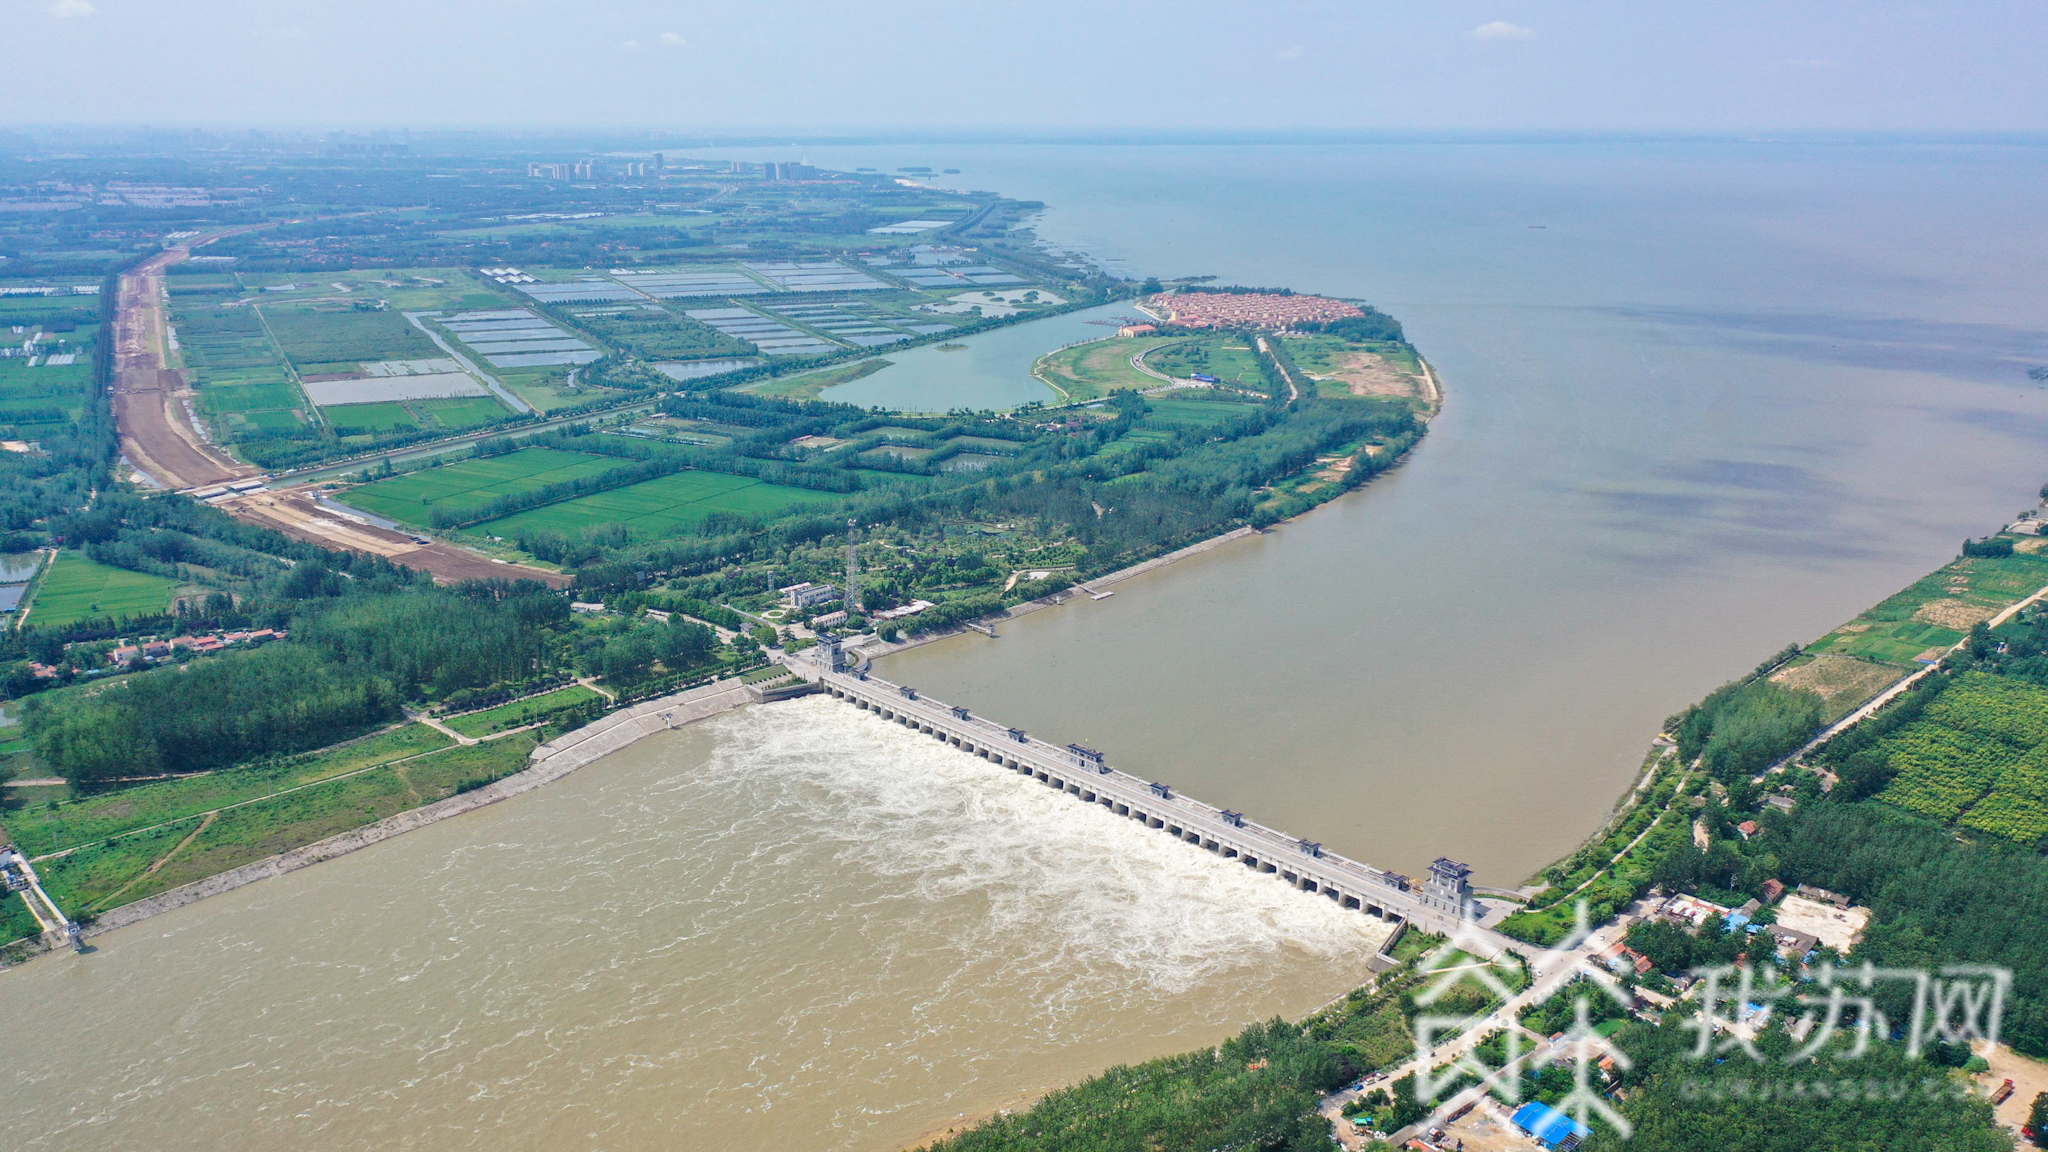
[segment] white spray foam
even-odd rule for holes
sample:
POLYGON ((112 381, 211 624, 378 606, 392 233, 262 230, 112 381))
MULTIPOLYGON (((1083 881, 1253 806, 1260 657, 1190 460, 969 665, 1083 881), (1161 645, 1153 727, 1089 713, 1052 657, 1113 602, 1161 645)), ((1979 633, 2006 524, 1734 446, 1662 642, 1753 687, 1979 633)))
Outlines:
POLYGON ((803 823, 830 842, 843 863, 885 875, 914 877, 921 896, 936 902, 977 896, 988 903, 983 933, 1011 950, 1010 966, 1057 967, 1068 974, 1076 998, 1106 995, 1136 985, 1171 996, 1236 967, 1267 963, 1289 949, 1320 959, 1363 963, 1386 937, 1387 925, 1253 871, 924 736, 833 700, 817 698, 721 717, 717 747, 703 773, 727 785, 775 785, 782 805, 805 808, 803 823), (1021 935, 1038 945, 1029 956, 1013 952, 1021 935))

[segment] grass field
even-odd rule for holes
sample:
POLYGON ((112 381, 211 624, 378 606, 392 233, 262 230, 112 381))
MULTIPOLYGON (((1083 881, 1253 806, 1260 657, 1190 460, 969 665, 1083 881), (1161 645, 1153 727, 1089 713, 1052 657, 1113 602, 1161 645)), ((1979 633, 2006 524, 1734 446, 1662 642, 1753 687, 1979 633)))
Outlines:
POLYGON ((32 856, 98 842, 156 824, 184 819, 202 813, 404 757, 451 746, 455 742, 425 724, 411 724, 374 734, 350 744, 291 757, 275 765, 236 769, 148 784, 65 803, 52 812, 42 807, 25 808, 0 818, 15 843, 32 856))
POLYGON ((571 388, 567 385, 567 369, 564 365, 521 369, 496 369, 493 374, 516 395, 538 410, 545 412, 570 405, 586 403, 594 399, 626 395, 619 390, 582 386, 571 388))
POLYGON ((1083 401, 1101 398, 1114 390, 1140 390, 1163 386, 1165 381, 1141 373, 1131 366, 1130 358, 1137 353, 1181 341, 1181 337, 1110 338, 1048 353, 1038 361, 1033 370, 1039 377, 1065 393, 1070 401, 1083 401))
POLYGON ((54 627, 96 617, 146 616, 164 613, 177 582, 167 578, 103 565, 76 551, 61 551, 46 568, 35 589, 28 612, 31 624, 54 627))
POLYGON ((1835 654, 1799 657, 1771 675, 1771 680, 1788 688, 1813 691, 1823 698, 1823 719, 1830 723, 1840 719, 1905 674, 1897 665, 1883 664, 1835 654))
POLYGON ((769 515, 797 505, 838 499, 837 495, 767 483, 745 477, 691 470, 515 514, 478 526, 507 537, 521 529, 550 530, 567 534, 617 522, 639 535, 655 534, 680 526, 696 523, 718 511, 757 516, 769 515))
MULTIPOLYGON (((1232 401, 1155 398, 1147 398, 1151 412, 1140 421, 1140 427, 1160 431, 1172 431, 1184 428, 1206 428, 1251 413, 1257 405, 1232 401)), ((1194 390, 1199 394, 1207 390, 1194 390)))
POLYGON ((438 468, 430 468, 351 489, 342 498, 347 504, 418 527, 428 527, 434 507, 468 508, 494 497, 530 491, 550 484, 606 472, 630 463, 606 457, 534 446, 499 456, 468 460, 438 468))
POLYGON ((1251 346, 1235 335, 1188 339, 1168 344, 1149 354, 1145 362, 1154 369, 1178 378, 1185 378, 1197 373, 1212 375, 1226 382, 1255 389, 1264 389, 1264 381, 1257 357, 1251 346))
POLYGON ((551 713, 601 698, 602 694, 579 683, 546 693, 446 720, 449 727, 466 736, 480 737, 535 721, 551 713))
POLYGON ((452 746, 446 737, 416 725, 345 747, 297 758, 282 767, 231 770, 191 779, 153 784, 61 805, 54 814, 38 808, 8 817, 8 830, 31 855, 78 846, 78 851, 37 864, 49 892, 72 915, 100 912, 453 795, 464 786, 501 778, 524 768, 535 739, 525 733, 469 747, 452 746))
POLYGON ((1386 342, 1352 342, 1324 335, 1287 338, 1284 345, 1300 372, 1323 378, 1314 383, 1320 395, 1339 397, 1356 395, 1424 397, 1420 363, 1413 349, 1405 344, 1386 342))

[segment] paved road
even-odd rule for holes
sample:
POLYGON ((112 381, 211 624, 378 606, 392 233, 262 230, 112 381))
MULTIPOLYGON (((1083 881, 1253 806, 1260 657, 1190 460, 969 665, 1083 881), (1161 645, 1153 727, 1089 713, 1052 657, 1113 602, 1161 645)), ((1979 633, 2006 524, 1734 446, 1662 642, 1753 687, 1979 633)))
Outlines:
POLYGON ((405 318, 429 338, 451 358, 457 361, 463 369, 482 381, 500 398, 521 414, 534 414, 536 410, 494 377, 487 373, 454 347, 439 334, 427 326, 422 319, 424 313, 404 312, 405 318))
POLYGON ((1265 336, 1261 335, 1257 339, 1258 349, 1263 353, 1272 358, 1275 366, 1279 370, 1289 389, 1288 403, 1294 403, 1299 397, 1299 392, 1292 374, 1282 362, 1273 354, 1265 336))

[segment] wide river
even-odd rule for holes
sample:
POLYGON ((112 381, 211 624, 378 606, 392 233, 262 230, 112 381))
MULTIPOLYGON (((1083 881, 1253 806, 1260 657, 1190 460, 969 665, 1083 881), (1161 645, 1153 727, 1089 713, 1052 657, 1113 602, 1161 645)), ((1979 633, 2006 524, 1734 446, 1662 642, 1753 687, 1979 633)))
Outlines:
MULTIPOLYGON (((754 153, 838 167, 958 166, 963 184, 1047 202, 1041 235, 1133 274, 1194 274, 1367 297, 1398 315, 1445 381, 1448 406, 1408 466, 1302 520, 1060 609, 891 658, 885 673, 1047 736, 1095 744, 1122 766, 1380 864, 1414 871, 1439 853, 1471 861, 1485 884, 1512 885, 1592 831, 1631 778, 1662 718, 1791 640, 1811 638, 1922 573, 2032 501, 2048 470, 2048 394, 2025 371, 2047 360, 2048 152, 2018 145, 1460 143, 1335 147, 879 147, 754 153)), ((96 955, 49 957, 0 976, 0 1035, 9 1038, 0 1145, 10 1148, 889 1148, 1102 1067, 1206 1043, 1262 1014, 1303 1012, 1360 980, 1372 925, 823 699, 738 713, 639 745, 538 793, 101 938, 96 955)))

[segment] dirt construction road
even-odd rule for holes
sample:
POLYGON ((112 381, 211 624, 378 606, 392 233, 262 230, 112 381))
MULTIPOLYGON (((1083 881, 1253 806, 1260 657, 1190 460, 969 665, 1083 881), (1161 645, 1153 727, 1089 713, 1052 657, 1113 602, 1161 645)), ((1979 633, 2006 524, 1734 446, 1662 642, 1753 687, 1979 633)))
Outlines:
MULTIPOLYGON (((121 277, 115 323, 115 375, 112 400, 122 451, 130 464, 166 488, 181 489, 220 484, 262 475, 257 468, 237 461, 210 442, 195 428, 190 409, 193 393, 181 373, 166 366, 167 332, 163 286, 164 269, 189 257, 190 249, 231 233, 225 231, 195 238, 188 247, 169 248, 121 277)), ((534 579, 558 588, 568 586, 570 578, 559 573, 496 561, 445 542, 421 544, 409 536, 319 508, 309 488, 250 493, 224 502, 220 506, 236 518, 270 527, 308 543, 388 557, 397 564, 428 572, 442 583, 481 579, 534 579)))
POLYGON ((421 544, 409 535, 377 526, 318 505, 313 487, 253 491, 224 501, 219 506, 238 519, 276 529, 291 537, 325 547, 383 556, 398 564, 428 572, 442 582, 487 579, 532 579, 560 589, 571 583, 568 575, 495 560, 444 542, 421 544))
MULTIPOLYGON (((169 248, 122 276, 118 290, 118 309, 114 328, 115 358, 112 402, 123 452, 130 464, 167 488, 180 488, 221 483, 256 475, 256 469, 237 462, 209 442, 194 428, 187 406, 192 395, 181 373, 166 366, 166 330, 162 270, 189 257, 190 247, 169 248)), ((192 246, 204 244, 225 232, 194 239, 192 246)))

